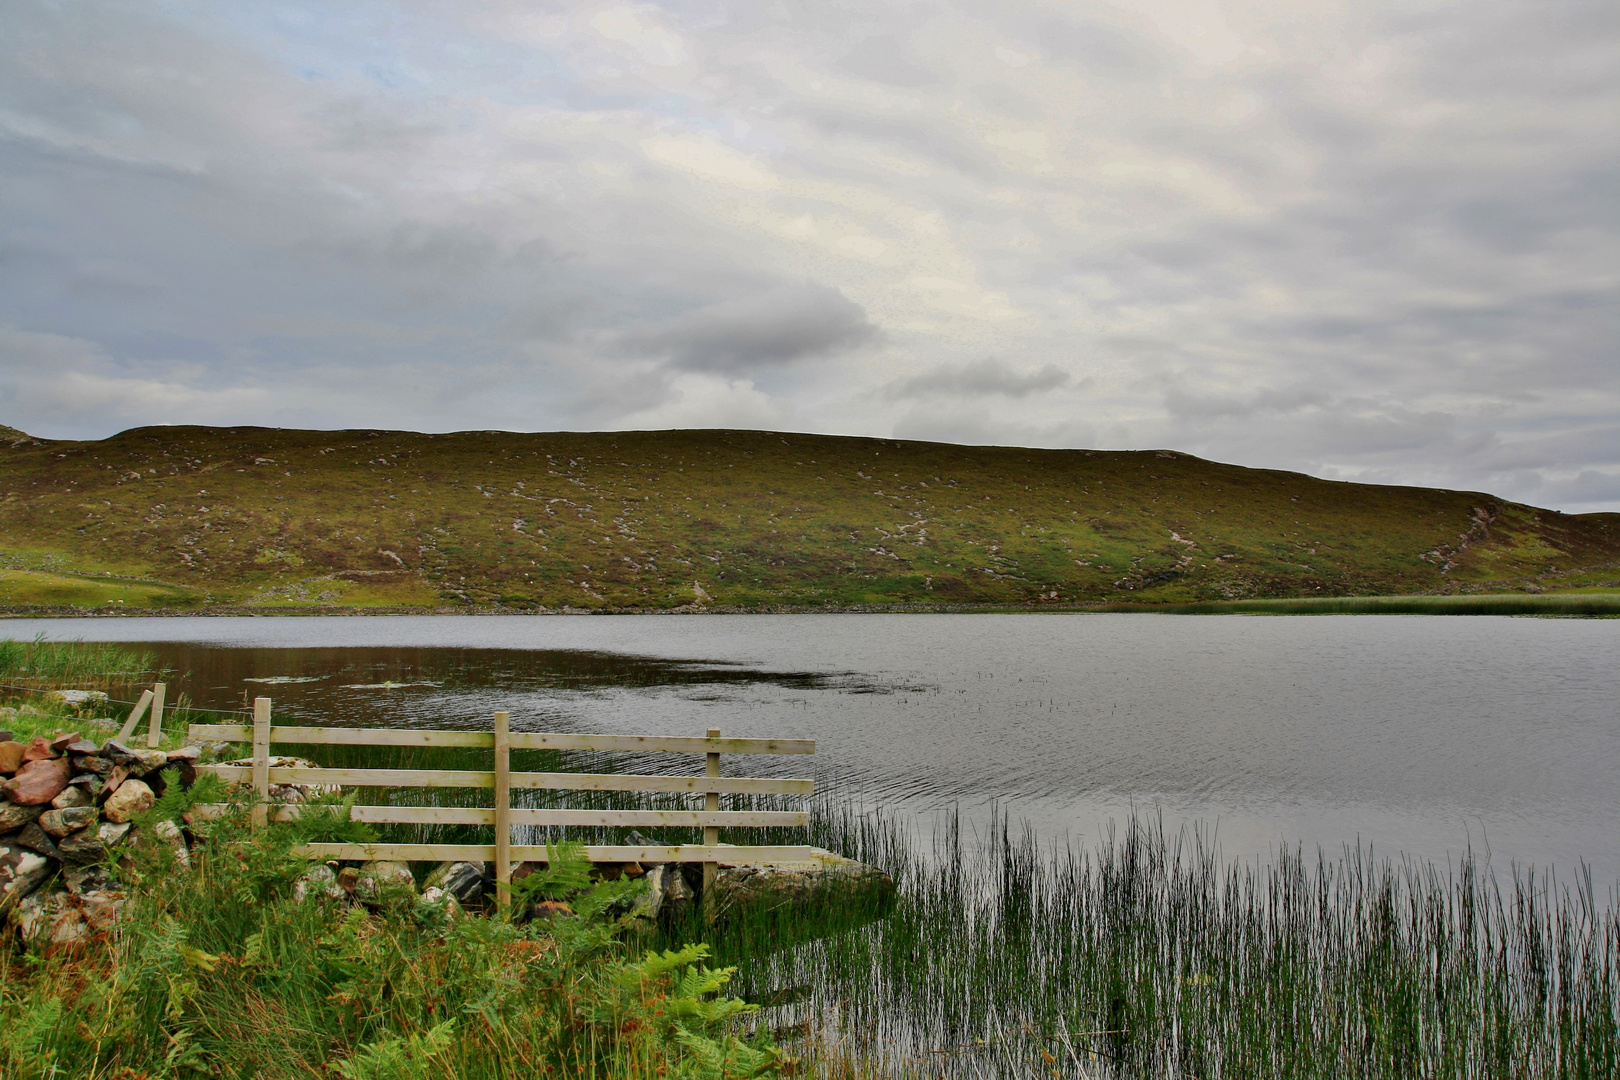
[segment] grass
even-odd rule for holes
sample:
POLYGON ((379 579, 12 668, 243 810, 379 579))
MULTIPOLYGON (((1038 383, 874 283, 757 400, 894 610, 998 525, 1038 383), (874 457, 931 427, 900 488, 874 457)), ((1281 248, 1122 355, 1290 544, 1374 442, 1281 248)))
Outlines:
POLYGON ((692 610, 1183 604, 1286 598, 1620 589, 1620 514, 1562 515, 1478 493, 1339 483, 1289 473, 1227 466, 1168 451, 1116 452, 985 447, 743 431, 429 435, 404 432, 168 427, 135 429, 98 442, 23 440, 0 447, 0 602, 22 612, 67 604, 90 610, 692 610))
POLYGON ((77 688, 99 687, 112 683, 134 683, 146 675, 157 675, 153 655, 109 644, 74 641, 51 642, 41 635, 28 642, 0 639, 0 683, 38 683, 77 688))
POLYGON ((1620 1073, 1620 909, 1582 876, 1566 889, 1544 876, 1516 872, 1505 887, 1470 858, 1449 870, 1418 862, 1379 860, 1360 848, 1332 857, 1284 853, 1269 866, 1228 862, 1187 834, 1172 839, 1142 820, 1090 853, 1001 829, 973 844, 948 822, 925 844, 894 820, 833 810, 817 825, 825 841, 885 865, 900 882, 899 900, 886 917, 807 943, 772 949, 773 928, 757 920, 719 929, 716 955, 741 967, 735 984, 747 998, 766 1001, 798 987, 796 1003, 773 1011, 776 1025, 807 1024, 815 1057, 870 1075, 940 1076, 1405 1078, 1410 1077, 1611 1077, 1620 1073))
MULTIPOLYGON (((778 1056, 766 1040, 740 1038, 734 1021, 747 1007, 722 993, 728 973, 708 967, 702 947, 639 954, 623 941, 633 925, 631 883, 583 885, 583 867, 560 864, 535 879, 535 896, 567 896, 577 916, 519 925, 500 917, 469 917, 398 894, 371 909, 335 905, 316 894, 297 901, 292 885, 309 864, 289 853, 294 844, 333 835, 316 820, 249 833, 240 814, 228 820, 197 826, 192 870, 182 873, 162 845, 141 851, 123 873, 135 895, 117 940, 37 959, 12 951, 0 955, 0 1075, 25 1080, 48 1077, 125 1080, 137 1077, 344 1077, 350 1080, 573 1077, 746 1077, 777 1072, 778 1056)), ((142 824, 183 812, 182 800, 166 796, 142 824)))

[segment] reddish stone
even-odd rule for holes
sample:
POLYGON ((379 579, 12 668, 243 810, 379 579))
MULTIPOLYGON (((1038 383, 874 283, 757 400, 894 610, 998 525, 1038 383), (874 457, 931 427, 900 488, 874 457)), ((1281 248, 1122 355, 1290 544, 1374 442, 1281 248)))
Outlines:
POLYGON ((14 741, 0 742, 0 773, 15 773, 23 764, 26 747, 22 744, 14 741))
POLYGON ((67 751, 68 747, 72 744, 78 742, 82 739, 82 733, 75 732, 68 734, 60 734, 49 741, 50 748, 59 756, 67 751))
POLYGON ((0 792, 13 802, 25 806, 42 805, 48 803, 66 787, 71 777, 71 764, 65 759, 45 759, 28 761, 12 779, 0 786, 0 792))
POLYGON ((36 736, 27 746, 24 752, 23 758, 25 762, 52 759, 59 756, 52 749, 48 741, 42 736, 36 736))

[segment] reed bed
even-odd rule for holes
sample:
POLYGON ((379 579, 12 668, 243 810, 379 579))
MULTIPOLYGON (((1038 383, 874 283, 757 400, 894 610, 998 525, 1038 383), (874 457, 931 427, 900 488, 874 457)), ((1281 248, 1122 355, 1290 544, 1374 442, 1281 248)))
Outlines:
POLYGON ((824 805, 816 830, 820 842, 885 866, 897 879, 900 897, 884 918, 774 949, 767 919, 710 928, 719 959, 741 966, 735 986, 750 1000, 795 999, 773 1011, 778 1029, 814 1031, 813 1057, 857 1074, 937 1076, 1224 1077, 1612 1077, 1620 1074, 1620 916, 1613 893, 1600 899, 1588 875, 1565 887, 1542 874, 1515 872, 1504 885, 1470 856, 1448 870, 1417 861, 1376 860, 1370 850, 1349 847, 1338 857, 1285 852, 1268 864, 1228 862, 1196 835, 1171 836, 1139 819, 1089 853, 1002 827, 976 843, 947 821, 926 845, 892 816, 824 805))
POLYGON ((137 651, 110 644, 75 641, 51 642, 41 635, 30 641, 0 640, 0 683, 18 684, 23 687, 46 686, 70 686, 80 688, 99 688, 133 682, 145 675, 156 675, 156 660, 150 652, 137 651))

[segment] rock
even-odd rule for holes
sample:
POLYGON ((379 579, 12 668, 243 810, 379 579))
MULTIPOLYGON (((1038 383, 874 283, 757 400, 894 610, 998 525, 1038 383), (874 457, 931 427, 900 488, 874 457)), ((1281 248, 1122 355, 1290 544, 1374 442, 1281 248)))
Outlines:
POLYGON ((43 831, 37 822, 26 826, 16 834, 12 841, 14 845, 26 848, 46 857, 60 859, 60 854, 52 838, 43 831))
POLYGON ((482 864, 467 862, 442 862, 424 880, 424 897, 428 889, 437 888, 452 896, 461 904, 471 903, 483 894, 485 881, 482 864))
POLYGON ((116 765, 129 765, 138 760, 134 751, 128 747, 114 740, 108 740, 101 746, 100 755, 112 761, 116 765))
POLYGON ((23 755, 23 762, 52 759, 61 756, 51 749, 49 742, 42 736, 36 736, 25 747, 23 755))
POLYGON ((679 864, 665 864, 654 871, 661 872, 660 883, 661 902, 658 909, 659 914, 666 919, 681 920, 689 915, 697 899, 697 892, 686 879, 679 864))
POLYGON ((94 807, 80 806, 76 807, 54 809, 46 812, 38 818, 39 827, 51 836, 59 839, 88 826, 94 823, 99 815, 94 807))
POLYGON ((75 732, 70 734, 60 734, 52 738, 49 743, 51 750, 58 756, 65 755, 71 745, 82 741, 82 733, 75 732))
POLYGON ((95 690, 63 689, 50 692, 46 697, 76 706, 83 706, 91 704, 104 704, 109 700, 106 692, 95 690))
MULTIPOLYGON (((323 795, 341 793, 341 787, 337 785, 309 784, 278 784, 269 786, 268 802, 282 804, 303 804, 323 795)), ((284 757, 270 757, 268 764, 271 769, 287 768, 320 769, 318 765, 305 759, 284 757)), ((252 767, 252 758, 231 760, 222 764, 237 767, 252 767)))
POLYGON ((4 741, 0 741, 0 773, 10 774, 16 772, 22 765, 27 747, 9 738, 4 741))
POLYGON ((102 815, 109 821, 116 823, 126 822, 134 815, 151 808, 155 801, 155 795, 149 786, 142 780, 132 778, 124 781, 102 807, 102 815))
MULTIPOLYGON (((15 734, 10 730, 0 730, 0 742, 9 742, 15 740, 15 734)), ((7 708, 0 708, 0 715, 4 715, 8 719, 15 716, 15 710, 7 708)))
POLYGON ((168 763, 168 756, 165 751, 158 749, 143 749, 134 751, 137 760, 129 766, 131 776, 138 777, 143 777, 154 771, 164 768, 168 763))
POLYGON ((179 781, 183 789, 188 789, 196 781, 197 773, 196 769, 201 760, 202 752, 200 747, 188 746, 168 753, 168 763, 176 768, 179 781))
POLYGON ((545 900, 535 903, 530 910, 529 915, 530 919, 551 919, 562 916, 572 917, 576 914, 568 903, 560 901, 545 900))
POLYGON ((78 907, 89 930, 95 933, 113 933, 122 916, 126 901, 126 893, 105 889, 85 892, 78 897, 78 907))
POLYGON ((11 833, 36 820, 42 812, 42 806, 28 806, 7 802, 0 802, 0 834, 11 833))
POLYGON ((346 867, 337 873, 336 881, 339 887, 348 895, 352 896, 356 893, 359 871, 353 867, 346 867))
POLYGON ((46 759, 36 758, 26 762, 11 779, 0 786, 0 792, 13 802, 23 805, 42 805, 49 802, 66 787, 70 776, 70 763, 64 759, 46 759))
POLYGON ((645 872, 638 862, 625 862, 621 868, 621 872, 624 877, 631 878, 637 878, 643 876, 645 872))
POLYGON ((103 781, 100 792, 100 798, 109 798, 129 775, 128 765, 116 765, 103 781))
POLYGON ((72 759, 75 768, 78 772, 92 774, 102 777, 108 776, 115 767, 113 762, 97 754, 76 756, 72 759))
POLYGON ((63 863, 78 865, 84 865, 102 862, 106 859, 107 852, 99 837, 97 827, 91 826, 69 835, 57 844, 63 863))
POLYGON ((722 864, 716 876, 714 908, 717 917, 745 908, 756 907, 772 910, 790 907, 808 911, 834 905, 845 911, 868 909, 876 913, 893 900, 895 884, 888 874, 875 867, 827 853, 819 856, 812 867, 765 867, 722 864))
POLYGON ((69 868, 63 871, 62 879, 69 893, 76 895, 113 888, 116 882, 110 869, 101 865, 85 866, 69 868))
POLYGON ((71 782, 51 800, 50 805, 56 809, 79 808, 92 807, 95 801, 94 795, 88 785, 71 782))
POLYGON ((42 952, 54 947, 75 945, 88 935, 88 926, 75 898, 66 892, 54 891, 47 894, 27 897, 11 914, 10 920, 17 928, 24 942, 29 948, 42 952))
POLYGON ((127 823, 102 823, 97 830, 97 837, 101 844, 109 850, 125 840, 134 826, 127 823))
POLYGON ((92 756, 99 756, 99 746, 95 742, 81 738, 67 745, 63 748, 69 755, 92 756))
POLYGON ((36 852, 12 845, 0 845, 0 912, 11 910, 46 880, 52 870, 50 860, 36 852))
POLYGON ((159 821, 152 827, 151 834, 154 840, 167 846, 174 852, 176 865, 183 869, 189 870, 190 866, 189 851, 182 830, 172 821, 159 821))
POLYGON ((362 901, 377 902, 386 899, 390 894, 407 892, 415 894, 415 882, 407 863, 387 860, 376 860, 364 864, 360 869, 356 882, 354 895, 362 901))
POLYGON ((295 900, 301 903, 310 895, 333 900, 346 900, 349 894, 337 881, 337 877, 332 868, 324 864, 318 864, 311 867, 294 883, 293 894, 295 900))

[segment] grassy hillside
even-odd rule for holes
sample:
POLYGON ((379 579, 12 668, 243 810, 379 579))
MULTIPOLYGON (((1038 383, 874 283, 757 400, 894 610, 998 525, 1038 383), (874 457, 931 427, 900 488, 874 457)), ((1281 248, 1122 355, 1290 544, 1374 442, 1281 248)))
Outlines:
POLYGON ((0 605, 113 609, 307 608, 682 608, 910 604, 1180 603, 1285 597, 1553 591, 1620 587, 1620 514, 1562 515, 1475 493, 1326 482, 1301 475, 1217 464, 1174 452, 1049 451, 738 431, 512 434, 163 427, 135 429, 98 442, 48 441, 0 430, 0 605))

